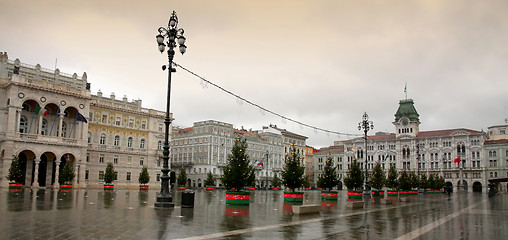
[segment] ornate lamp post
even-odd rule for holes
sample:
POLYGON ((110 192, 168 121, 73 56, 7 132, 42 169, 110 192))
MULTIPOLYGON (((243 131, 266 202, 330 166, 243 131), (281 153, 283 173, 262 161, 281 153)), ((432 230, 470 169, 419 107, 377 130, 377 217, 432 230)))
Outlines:
POLYGON ((368 157, 367 150, 367 134, 369 130, 374 128, 373 123, 372 121, 369 121, 369 117, 366 111, 362 117, 362 121, 358 123, 358 128, 361 132, 362 128, 364 130, 365 148, 365 180, 364 195, 368 195, 369 193, 368 188, 367 190, 368 180, 367 161, 368 157))
MULTIPOLYGON (((171 121, 170 114, 170 103, 171 81, 171 73, 177 71, 172 66, 173 60, 175 53, 174 49, 177 45, 176 40, 179 46, 179 50, 183 55, 186 51, 185 38, 183 35, 184 31, 182 28, 178 29, 178 19, 175 11, 173 11, 169 20, 167 28, 161 27, 158 30, 159 33, 156 37, 159 51, 163 53, 167 45, 168 48, 167 52, 169 61, 168 68, 168 77, 167 102, 165 120, 165 139, 163 149, 163 164, 161 180, 161 190, 155 203, 155 207, 175 207, 169 189, 169 181, 170 177, 168 174, 170 170, 168 165, 169 157, 169 126, 171 121)), ((162 65, 163 72, 166 68, 166 65, 162 65)))

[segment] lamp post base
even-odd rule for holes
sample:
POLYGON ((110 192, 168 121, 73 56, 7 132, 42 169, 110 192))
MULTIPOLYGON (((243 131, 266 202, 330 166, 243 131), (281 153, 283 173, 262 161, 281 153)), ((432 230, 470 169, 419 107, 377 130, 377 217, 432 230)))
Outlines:
POLYGON ((174 206, 174 204, 172 200, 172 196, 164 196, 158 195, 157 198, 156 203, 154 205, 155 207, 164 208, 173 208, 174 206))

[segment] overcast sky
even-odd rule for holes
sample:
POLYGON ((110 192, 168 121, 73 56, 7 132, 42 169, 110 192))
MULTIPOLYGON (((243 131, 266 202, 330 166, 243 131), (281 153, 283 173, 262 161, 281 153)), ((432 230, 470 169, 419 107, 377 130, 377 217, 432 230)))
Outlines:
MULTIPOLYGON (((93 95, 100 89, 106 97, 115 92, 117 98, 141 99, 144 107, 165 111, 168 74, 160 69, 167 62, 167 54, 160 54, 155 40, 159 26, 166 27, 172 10, 177 11, 180 27, 185 29, 187 54, 175 56, 175 62, 246 99, 288 118, 331 131, 359 134, 357 127, 365 111, 374 123, 374 131, 395 132, 392 122, 400 100, 405 98, 404 87, 407 82, 407 97, 413 99, 420 115, 421 131, 460 128, 486 131, 488 126, 504 124, 508 114, 508 1, 429 1, 368 1, 332 0, 328 1, 268 0, 246 1, 231 0, 171 1, 38 1, 0 0, 0 51, 7 51, 10 59, 20 58, 21 62, 53 69, 57 59, 57 68, 66 73, 87 73, 93 95)), ((330 146, 337 140, 346 140, 350 137, 316 131, 262 111, 209 85, 181 69, 177 69, 172 81, 171 108, 175 118, 174 126, 190 127, 196 121, 215 120, 231 123, 237 128, 256 129, 271 124, 308 137, 307 144, 316 147, 330 146)))

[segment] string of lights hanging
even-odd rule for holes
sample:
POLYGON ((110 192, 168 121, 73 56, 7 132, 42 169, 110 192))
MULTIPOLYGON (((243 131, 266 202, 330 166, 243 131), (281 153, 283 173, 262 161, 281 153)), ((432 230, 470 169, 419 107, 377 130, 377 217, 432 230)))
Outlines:
POLYGON ((328 134, 334 134, 339 136, 356 137, 362 136, 361 134, 341 133, 343 132, 334 131, 314 126, 298 121, 275 112, 268 109, 259 105, 240 96, 214 83, 210 81, 179 64, 175 62, 172 63, 177 67, 178 67, 192 75, 198 78, 202 81, 213 86, 226 93, 232 96, 236 97, 237 101, 240 103, 244 102, 255 107, 259 109, 261 113, 267 112, 273 115, 281 118, 283 122, 289 121, 298 124, 298 125, 312 129, 316 132, 319 131, 324 132, 328 134))

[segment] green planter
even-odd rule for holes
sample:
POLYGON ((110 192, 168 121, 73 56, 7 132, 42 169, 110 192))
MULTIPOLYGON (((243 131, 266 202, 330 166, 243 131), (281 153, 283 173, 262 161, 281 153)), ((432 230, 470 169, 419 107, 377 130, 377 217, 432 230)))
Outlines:
POLYGON ((9 183, 9 189, 22 189, 22 184, 18 183, 9 183))
POLYGON ((298 202, 303 202, 303 198, 304 192, 284 192, 284 201, 287 202, 295 202, 300 203, 298 202))
POLYGON ((348 198, 351 199, 362 199, 363 197, 363 192, 362 190, 358 191, 356 191, 350 190, 352 191, 348 191, 348 198))
POLYGON ((377 197, 384 197, 384 191, 380 191, 374 190, 375 191, 371 191, 372 196, 377 197))
POLYGON ((399 194, 402 196, 406 196, 411 195, 411 191, 407 190, 403 190, 399 191, 399 194))
POLYGON ((399 191, 397 190, 387 190, 387 195, 390 197, 398 197, 399 193, 399 191))
POLYGON ((250 201, 250 192, 234 191, 226 191, 226 204, 235 205, 249 205, 250 201))
POLYGON ((114 185, 110 184, 105 184, 104 187, 104 191, 109 191, 110 192, 114 190, 114 185))
POLYGON ((60 189, 63 190, 72 190, 72 184, 62 184, 61 186, 60 184, 60 189))
POLYGON ((336 191, 321 191, 321 199, 324 200, 337 200, 338 198, 338 192, 336 191))

